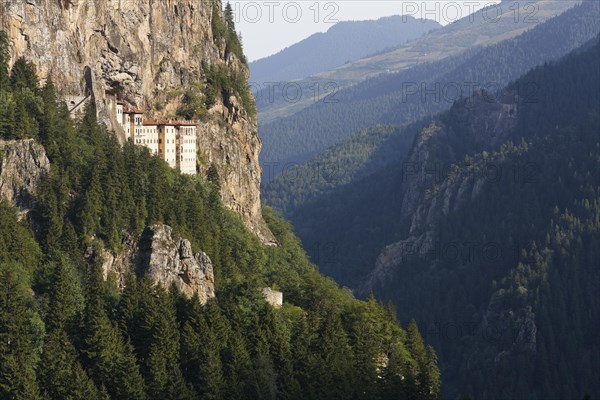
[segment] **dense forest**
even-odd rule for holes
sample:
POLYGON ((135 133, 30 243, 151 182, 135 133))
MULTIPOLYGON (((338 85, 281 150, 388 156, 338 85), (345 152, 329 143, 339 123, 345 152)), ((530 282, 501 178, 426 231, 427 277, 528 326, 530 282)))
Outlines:
POLYGON ((425 344, 414 321, 404 329, 398 324, 394 307, 373 300, 359 301, 328 278, 321 276, 309 261, 287 223, 267 208, 264 215, 278 242, 278 247, 265 247, 244 228, 238 216, 222 206, 216 177, 185 177, 140 146, 120 145, 114 135, 98 124, 93 104, 87 107, 82 116, 73 121, 66 105, 58 98, 51 79, 40 85, 34 67, 24 59, 17 60, 9 71, 7 37, 0 32, 0 139, 5 142, 32 138, 44 146, 52 167, 40 186, 32 210, 24 220, 14 205, 0 199, 0 399, 397 399, 439 399, 440 378, 435 351, 425 344), (148 224, 165 223, 211 257, 215 268, 216 298, 202 306, 197 297, 186 298, 174 287, 155 285, 145 275, 128 274, 124 291, 119 290, 113 275, 104 280, 98 260, 83 257, 90 245, 119 251, 126 236, 140 234, 148 224), (268 305, 260 291, 265 285, 283 291, 286 300, 279 310, 268 305))
MULTIPOLYGON (((476 398, 579 398, 600 396, 600 385, 595 372, 600 367, 600 344, 597 338, 600 303, 597 298, 600 260, 600 113, 600 43, 598 37, 557 63, 541 65, 506 87, 500 95, 489 95, 495 101, 516 101, 516 124, 504 142, 488 146, 473 128, 481 118, 465 98, 433 120, 444 134, 434 138, 427 148, 433 158, 428 160, 428 167, 447 166, 442 175, 421 183, 419 200, 425 209, 436 210, 432 199, 452 183, 486 174, 488 168, 503 172, 501 179, 485 179, 477 194, 449 212, 441 211, 436 219, 422 224, 402 212, 405 195, 405 168, 409 155, 398 151, 396 158, 370 172, 311 199, 291 213, 294 227, 319 268, 339 282, 402 305, 398 313, 401 322, 415 318, 438 353, 444 379, 444 392, 450 399, 463 394, 476 398), (419 235, 428 235, 436 246, 422 254, 409 249, 399 261, 388 265, 384 279, 366 280, 385 246, 397 242, 412 246, 419 235), (493 257, 481 250, 486 243, 494 248, 493 257), (527 96, 522 96, 523 88, 536 88, 527 96), (446 245, 459 252, 448 255, 446 245)), ((414 145, 433 134, 429 128, 422 131, 414 145)))
POLYGON ((262 189, 262 193, 267 203, 288 217, 292 217, 297 209, 329 193, 339 189, 350 183, 373 173, 393 160, 406 156, 410 150, 416 135, 431 122, 431 118, 425 118, 412 124, 400 127, 389 125, 377 125, 360 131, 343 141, 331 147, 324 152, 308 161, 297 165, 291 164, 282 171, 277 171, 277 165, 265 162, 263 174, 271 177, 281 172, 279 176, 271 181, 267 177, 266 182, 262 189))
MULTIPOLYGON (((289 163, 299 163, 321 155, 326 149, 360 131, 377 124, 388 125, 404 125, 448 109, 460 96, 470 96, 475 86, 495 92, 537 65, 560 58, 597 35, 600 31, 600 3, 593 1, 586 1, 560 15, 536 26, 517 37, 484 48, 474 47, 458 55, 434 62, 420 64, 404 72, 384 74, 338 92, 332 97, 314 104, 295 114, 260 126, 265 148, 261 155, 261 163, 279 163, 278 175, 289 163)), ((502 35, 501 26, 492 23, 497 34, 502 35)), ((471 27, 467 26, 463 36, 468 36, 471 27)), ((295 194, 287 192, 285 196, 292 199, 295 194)), ((315 190, 309 182, 307 191, 315 190)), ((306 175, 299 171, 300 180, 306 175)), ((274 177, 267 176, 264 182, 274 177)), ((305 93, 313 93, 307 88, 305 93)))

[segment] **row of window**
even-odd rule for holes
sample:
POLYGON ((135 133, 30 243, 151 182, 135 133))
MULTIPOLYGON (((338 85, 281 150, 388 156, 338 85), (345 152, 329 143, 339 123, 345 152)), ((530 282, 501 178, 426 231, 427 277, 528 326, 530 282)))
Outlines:
POLYGON ((161 143, 161 140, 159 139, 138 139, 140 138, 136 139, 135 143, 142 144, 156 144, 161 143))
MULTIPOLYGON (((162 144, 162 139, 143 139, 137 138, 135 142, 135 143, 142 144, 162 144)), ((176 141, 167 139, 166 142, 166 144, 176 144, 176 141)))

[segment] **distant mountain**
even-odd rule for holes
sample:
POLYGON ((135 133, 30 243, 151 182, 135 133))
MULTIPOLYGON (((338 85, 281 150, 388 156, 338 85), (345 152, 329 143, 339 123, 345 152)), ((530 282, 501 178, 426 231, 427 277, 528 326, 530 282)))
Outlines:
MULTIPOLYGON (((452 105, 453 101, 471 90, 473 85, 498 89, 536 65, 559 58, 592 38, 600 32, 598 17, 600 8, 597 2, 585 2, 515 37, 489 46, 477 46, 458 55, 413 67, 401 73, 385 74, 336 93, 335 102, 327 103, 319 102, 291 116, 260 126, 260 132, 264 142, 261 162, 265 171, 269 171, 270 164, 278 162, 280 166, 292 163, 297 163, 313 157, 335 143, 339 142, 361 129, 377 124, 406 124, 447 109, 452 105), (424 95, 428 89, 430 94, 424 95)), ((264 182, 273 177, 274 173, 269 177, 265 177, 264 182)))
MULTIPOLYGON (((451 86, 455 82, 470 82, 491 83, 501 88, 534 66, 558 59, 600 33, 600 5, 594 2, 588 2, 564 13, 515 38, 461 56, 411 69, 405 73, 375 78, 347 90, 343 102, 325 107, 308 109, 273 126, 279 134, 276 139, 282 143, 294 143, 295 138, 291 135, 298 129, 305 134, 297 139, 301 142, 324 144, 327 136, 342 137, 351 133, 353 124, 393 124, 397 127, 372 127, 352 135, 310 160, 288 169, 284 175, 273 178, 279 172, 271 165, 264 165, 265 183, 262 192, 267 203, 279 209, 296 222, 293 217, 295 209, 322 195, 374 171, 377 166, 383 165, 398 157, 406 155, 414 137, 428 118, 411 126, 402 126, 411 120, 445 110, 452 105, 452 98, 429 96, 423 100, 420 95, 406 96, 402 90, 403 82, 415 82, 431 87, 451 86)), ((290 144, 288 156, 300 146, 290 144)), ((269 132, 266 126, 262 131, 269 132)))
MULTIPOLYGON (((581 3, 583 0, 533 0, 524 4, 517 2, 507 2, 499 6, 492 5, 422 37, 411 41, 393 50, 345 64, 339 67, 294 82, 302 88, 302 96, 292 101, 285 97, 286 92, 277 89, 270 97, 271 88, 264 88, 257 96, 257 103, 259 110, 259 122, 263 125, 298 112, 316 103, 314 94, 317 88, 323 103, 327 93, 335 93, 368 79, 384 74, 403 72, 417 65, 438 61, 474 48, 494 44, 518 35, 562 13, 569 8, 581 3), (519 6, 519 14, 509 8, 519 6), (534 10, 532 14, 525 10, 534 10)), ((337 96, 329 96, 328 102, 337 101, 337 96)))
POLYGON ((257 83, 287 81, 302 78, 343 65, 345 63, 369 56, 387 49, 394 48, 442 26, 438 23, 431 20, 416 19, 412 17, 393 16, 374 20, 341 22, 334 25, 326 33, 317 33, 271 56, 250 63, 251 75, 251 82, 257 83))
MULTIPOLYGON (((444 397, 550 399, 600 397, 600 383, 594 374, 600 366, 599 316, 600 248, 600 45, 598 37, 559 62, 537 67, 494 96, 485 90, 455 102, 451 109, 431 119, 415 137, 411 150, 403 153, 399 147, 396 158, 307 203, 293 213, 294 227, 318 267, 341 283, 402 306, 398 316, 405 321, 415 316, 438 353, 444 378, 444 397)), ((406 128, 379 135, 385 140, 407 134, 406 128)))

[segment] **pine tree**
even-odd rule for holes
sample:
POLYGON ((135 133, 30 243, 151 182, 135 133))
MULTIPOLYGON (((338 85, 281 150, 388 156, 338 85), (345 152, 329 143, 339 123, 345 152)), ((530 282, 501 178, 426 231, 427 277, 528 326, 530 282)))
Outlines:
POLYGON ((13 96, 11 92, 0 90, 0 138, 5 139, 11 139, 15 138, 15 128, 16 124, 15 109, 16 105, 13 99, 13 96))
POLYGON ((246 398, 252 391, 252 363, 250 355, 247 349, 245 341, 240 332, 233 331, 229 336, 227 346, 224 350, 224 367, 227 384, 225 388, 225 398, 246 398))
POLYGON ((279 310, 275 310, 271 307, 267 307, 265 319, 264 323, 269 331, 268 339, 270 347, 269 352, 271 355, 276 373, 276 381, 277 392, 276 397, 279 399, 294 399, 301 396, 301 388, 294 374, 293 360, 291 338, 292 333, 290 328, 286 322, 285 318, 279 310))
POLYGON ((194 297, 189 307, 191 308, 188 312, 191 314, 189 320, 184 325, 182 332, 182 345, 181 352, 183 360, 182 364, 182 368, 187 381, 192 383, 195 388, 197 393, 203 398, 210 400, 222 399, 225 383, 220 355, 220 351, 222 347, 222 342, 216 340, 217 333, 211 330, 207 322, 198 298, 194 297))
POLYGON ((128 342, 121 342, 120 357, 116 360, 114 372, 114 386, 112 389, 112 398, 125 400, 128 399, 143 400, 147 398, 145 391, 143 379, 134 352, 133 346, 128 342))
POLYGON ((407 387, 407 370, 406 366, 409 355, 408 351, 400 341, 393 341, 390 345, 388 353, 388 362, 382 372, 383 381, 381 391, 381 396, 382 400, 390 400, 400 398, 409 398, 409 395, 416 398, 416 393, 413 388, 407 387), (413 389, 412 393, 409 391, 413 389))
POLYGON ((28 89, 33 93, 37 93, 38 89, 38 82, 36 69, 33 63, 29 62, 24 58, 20 57, 15 63, 12 68, 10 78, 11 84, 15 90, 28 89))
POLYGON ((19 264, 0 263, 0 398, 13 399, 39 399, 40 395, 35 370, 39 360, 39 342, 43 334, 43 324, 33 309, 33 301, 24 270, 19 264))
POLYGON ((119 331, 111 322, 106 311, 106 291, 99 268, 94 268, 90 274, 86 288, 86 307, 84 313, 82 330, 83 334, 82 352, 86 360, 86 365, 98 387, 104 387, 111 397, 117 399, 136 399, 141 400, 145 398, 143 381, 137 366, 131 347, 125 343, 119 331))
POLYGON ((63 255, 57 253, 53 255, 48 267, 51 271, 51 275, 49 285, 49 303, 48 312, 46 318, 46 325, 48 332, 55 329, 60 330, 68 328, 68 324, 74 321, 74 317, 82 311, 84 306, 84 299, 78 276, 71 262, 63 255))
POLYGON ((438 399, 441 386, 441 381, 440 379, 441 375, 439 369, 437 365, 437 356, 432 346, 427 346, 426 353, 427 353, 426 358, 424 378, 424 382, 425 398, 434 399, 438 399))
POLYGON ((55 131, 60 125, 58 111, 58 101, 56 95, 56 90, 51 77, 49 77, 41 91, 41 96, 43 100, 43 112, 40 118, 40 139, 45 146, 47 152, 52 155, 56 154, 59 150, 56 145, 55 131))
POLYGON ((235 33, 235 25, 234 18, 233 9, 229 1, 227 3, 224 10, 224 16, 225 22, 227 26, 230 31, 235 33))
POLYGON ((220 177, 217 169, 215 165, 213 164, 212 163, 207 172, 207 180, 216 186, 220 189, 220 177))
POLYGON ((327 305, 324 309, 318 310, 312 321, 318 333, 318 341, 316 345, 316 353, 321 358, 316 367, 314 379, 314 384, 318 391, 320 397, 335 399, 342 399, 350 397, 353 390, 351 379, 352 363, 349 341, 346 333, 343 327, 339 311, 332 305, 327 305))
POLYGON ((7 34, 3 31, 0 31, 0 93, 3 91, 7 91, 9 83, 8 63, 10 58, 9 45, 7 34))
POLYGON ((171 398, 176 395, 184 394, 190 390, 188 385, 185 381, 179 365, 180 341, 175 306, 172 298, 161 285, 154 286, 149 278, 145 278, 140 282, 139 289, 140 297, 139 302, 140 330, 137 337, 133 337, 132 341, 135 346, 136 352, 142 361, 141 369, 146 382, 146 391, 149 396, 164 398, 171 398))
POLYGON ((39 369, 39 379, 45 397, 56 399, 90 400, 99 399, 100 395, 92 380, 88 376, 77 359, 77 352, 64 331, 60 329, 55 329, 45 337, 43 352, 41 356, 41 364, 44 367, 39 369))
POLYGON ((84 195, 78 219, 81 225, 80 230, 84 238, 89 239, 99 232, 101 220, 102 202, 101 200, 102 190, 100 182, 100 175, 101 173, 98 168, 94 168, 90 173, 91 175, 88 181, 89 185, 84 195))
POLYGON ((413 361, 409 363, 409 367, 407 379, 409 386, 409 390, 419 393, 423 390, 424 382, 426 377, 427 355, 425 345, 417 326, 416 322, 412 319, 407 328, 407 342, 406 346, 413 361))
POLYGON ((360 318, 355 322, 352 333, 351 342, 353 346, 354 360, 355 365, 354 370, 354 382, 356 382, 355 388, 360 392, 356 394, 358 398, 374 398, 374 395, 377 391, 376 386, 378 382, 379 369, 381 368, 382 359, 385 355, 383 348, 382 328, 380 323, 381 311, 380 307, 375 298, 371 295, 367 301, 364 311, 359 314, 360 318))

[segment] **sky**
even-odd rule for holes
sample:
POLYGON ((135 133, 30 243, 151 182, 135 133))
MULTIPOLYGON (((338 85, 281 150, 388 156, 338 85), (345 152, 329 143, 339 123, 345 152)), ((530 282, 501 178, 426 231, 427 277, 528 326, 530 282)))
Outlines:
POLYGON ((281 1, 276 0, 229 0, 233 8, 237 30, 242 34, 245 53, 250 62, 273 54, 318 32, 324 32, 337 22, 355 20, 370 20, 393 15, 411 15, 416 18, 434 19, 444 25, 464 17, 491 4, 499 3, 501 0, 419 0, 415 1, 397 0, 344 0, 340 1, 316 0, 281 1))

